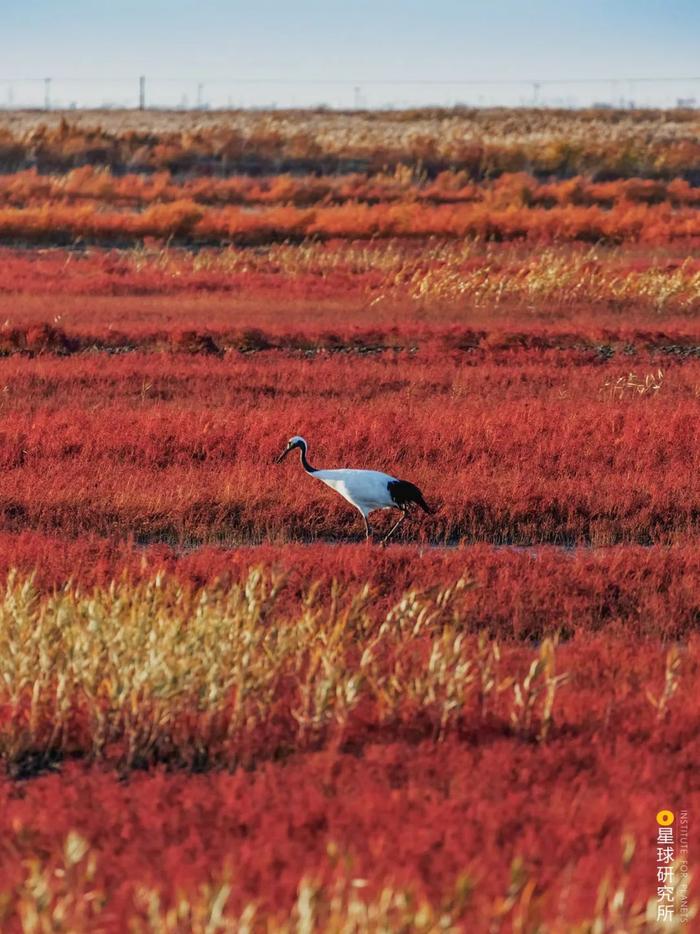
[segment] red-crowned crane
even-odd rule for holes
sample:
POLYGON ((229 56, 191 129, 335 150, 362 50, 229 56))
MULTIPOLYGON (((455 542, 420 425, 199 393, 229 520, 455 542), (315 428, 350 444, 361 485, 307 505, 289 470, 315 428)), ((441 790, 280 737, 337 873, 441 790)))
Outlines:
POLYGON ((372 511, 383 509, 398 509, 403 514, 380 542, 385 543, 408 515, 410 506, 417 506, 430 515, 434 512, 427 504, 421 492, 414 484, 377 471, 361 469, 344 469, 319 470, 312 467, 307 460, 307 442, 301 436, 293 436, 275 462, 280 463, 294 448, 299 450, 302 467, 311 476, 321 481, 339 494, 357 509, 363 515, 367 540, 371 539, 371 532, 367 517, 372 511))

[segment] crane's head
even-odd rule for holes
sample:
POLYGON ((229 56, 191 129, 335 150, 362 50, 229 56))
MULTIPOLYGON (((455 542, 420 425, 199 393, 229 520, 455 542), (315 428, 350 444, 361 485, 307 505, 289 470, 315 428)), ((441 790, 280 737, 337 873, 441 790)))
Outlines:
POLYGON ((300 436, 292 436, 289 440, 285 448, 280 455, 276 458, 275 463, 279 463, 285 458, 288 453, 298 447, 303 452, 305 452, 307 445, 305 440, 300 436))

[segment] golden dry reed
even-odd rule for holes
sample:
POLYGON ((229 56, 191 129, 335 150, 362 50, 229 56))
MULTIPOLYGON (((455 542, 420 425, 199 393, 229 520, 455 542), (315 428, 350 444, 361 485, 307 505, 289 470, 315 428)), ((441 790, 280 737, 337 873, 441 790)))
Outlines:
MULTIPOLYGON (((134 891, 130 915, 121 919, 132 934, 312 934, 320 930, 329 934, 386 934, 398 931, 407 934, 459 934, 477 923, 485 930, 520 932, 524 934, 598 934, 622 931, 632 934, 678 934, 697 914, 697 904, 689 905, 685 923, 678 917, 669 921, 657 922, 656 899, 634 900, 627 893, 628 874, 636 849, 635 839, 625 834, 621 842, 622 855, 598 885, 595 900, 586 919, 573 923, 562 918, 564 897, 552 912, 549 898, 522 859, 516 857, 511 864, 509 878, 504 893, 487 904, 478 901, 478 887, 468 872, 461 875, 438 903, 389 883, 377 887, 373 881, 341 870, 342 856, 332 844, 328 850, 328 869, 336 868, 335 881, 324 884, 309 877, 300 880, 295 901, 288 913, 263 910, 255 901, 236 911, 230 903, 235 886, 235 871, 227 869, 219 877, 191 891, 180 891, 175 899, 165 899, 159 891, 142 885, 134 891)), ((65 931, 81 934, 114 930, 114 918, 110 919, 109 899, 100 877, 100 856, 78 832, 69 832, 60 855, 44 859, 32 851, 20 834, 11 843, 23 860, 23 881, 8 888, 0 882, 0 922, 18 921, 20 931, 36 934, 65 931)))
POLYGON ((517 247, 510 249, 474 239, 456 243, 440 241, 428 242, 415 254, 397 242, 377 244, 354 243, 337 245, 332 250, 313 242, 300 245, 274 244, 259 254, 239 249, 203 250, 193 255, 167 246, 157 250, 139 247, 125 252, 124 256, 136 273, 155 269, 176 277, 184 272, 269 273, 273 266, 277 274, 321 276, 351 270, 353 275, 372 274, 378 279, 368 290, 372 303, 401 300, 454 302, 467 301, 478 307, 497 308, 507 303, 534 309, 542 315, 542 302, 640 304, 659 313, 691 311, 700 304, 700 275, 688 261, 677 263, 658 262, 641 269, 628 268, 622 252, 595 247, 577 252, 554 245, 525 255, 517 247))
POLYGON ((40 595, 29 580, 10 575, 0 606, 0 757, 7 767, 32 770, 66 755, 116 759, 127 768, 162 761, 184 766, 235 765, 254 748, 257 754, 314 743, 332 730, 342 732, 359 703, 371 704, 373 722, 380 728, 420 716, 429 733, 438 739, 467 720, 473 726, 494 712, 518 734, 544 741, 551 725, 556 691, 565 679, 555 672, 555 642, 546 639, 535 652, 518 650, 504 674, 499 643, 468 631, 469 622, 460 610, 459 594, 470 585, 465 581, 424 593, 407 592, 383 619, 372 610, 374 595, 368 586, 342 589, 336 584, 324 592, 315 584, 296 602, 281 601, 282 577, 258 567, 243 582, 228 589, 188 589, 163 574, 143 583, 120 582, 85 594, 70 585, 55 593, 40 595))

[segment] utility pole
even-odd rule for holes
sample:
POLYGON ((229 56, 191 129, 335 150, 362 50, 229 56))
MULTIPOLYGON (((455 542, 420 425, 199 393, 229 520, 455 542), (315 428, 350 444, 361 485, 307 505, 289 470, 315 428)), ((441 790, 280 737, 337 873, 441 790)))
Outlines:
POLYGON ((145 86, 146 80, 145 76, 140 76, 139 81, 139 110, 145 110, 145 86))
POLYGON ((203 88, 204 86, 202 82, 199 82, 197 86, 197 109, 203 109, 203 88))
POLYGON ((44 79, 44 109, 48 112, 51 108, 51 78, 48 77, 44 79))
POLYGON ((618 82, 615 80, 611 80, 611 99, 610 104, 614 107, 619 105, 617 100, 618 90, 618 82))
POLYGON ((539 100, 540 82, 533 82, 533 104, 536 108, 539 104, 539 100))

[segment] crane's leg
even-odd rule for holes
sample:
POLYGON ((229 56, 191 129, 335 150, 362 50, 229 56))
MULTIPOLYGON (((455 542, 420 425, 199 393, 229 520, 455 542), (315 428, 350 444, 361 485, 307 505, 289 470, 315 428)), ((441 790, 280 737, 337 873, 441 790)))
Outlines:
POLYGON ((365 526, 366 536, 366 541, 370 542, 371 538, 371 530, 369 525, 367 516, 363 514, 363 518, 365 526))
POLYGON ((398 528, 400 524, 404 521, 408 514, 407 510, 402 510, 402 514, 398 520, 395 524, 384 537, 379 544, 385 544, 388 540, 398 528))

